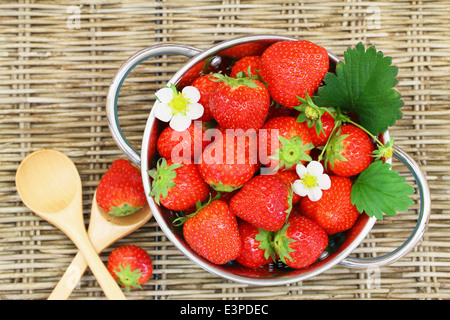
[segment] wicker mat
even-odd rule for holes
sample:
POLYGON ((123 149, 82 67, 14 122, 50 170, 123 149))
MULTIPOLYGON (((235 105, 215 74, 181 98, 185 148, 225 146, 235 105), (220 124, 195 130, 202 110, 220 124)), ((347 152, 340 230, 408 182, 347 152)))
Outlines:
MULTIPOLYGON (((154 261, 154 275, 141 289, 125 293, 130 299, 450 299, 450 109, 449 105, 450 61, 450 3, 445 1, 378 1, 220 0, 162 0, 158 1, 130 0, 61 1, 39 0, 1 0, 0 7, 0 300, 46 299, 75 256, 77 249, 64 234, 29 211, 20 200, 15 188, 15 172, 21 160, 30 152, 43 148, 52 148, 62 151, 74 161, 82 176, 84 211, 87 224, 94 191, 100 178, 114 159, 125 158, 110 135, 105 112, 105 97, 111 80, 120 65, 132 54, 146 47, 163 42, 172 42, 207 48, 217 41, 248 34, 279 34, 308 39, 342 57, 344 50, 360 41, 376 47, 392 57, 399 70, 399 90, 404 98, 404 117, 390 131, 399 145, 419 163, 429 182, 432 198, 432 212, 428 228, 421 242, 402 259, 377 271, 376 280, 368 270, 350 269, 339 265, 310 279, 288 285, 261 287, 230 282, 204 271, 179 252, 164 235, 153 218, 146 225, 105 250, 100 256, 105 263, 112 248, 133 242, 148 251, 154 261)), ((171 56, 146 61, 134 70, 126 80, 119 99, 119 116, 122 128, 129 141, 139 150, 145 124, 156 92, 187 59, 171 56)), ((367 238, 351 255, 360 257, 376 257, 394 250, 409 237, 416 223, 418 208, 416 195, 414 207, 378 222, 367 238)), ((104 293, 88 269, 70 299, 104 299, 104 293)), ((413 176, 397 160, 393 166, 414 185, 413 176)))

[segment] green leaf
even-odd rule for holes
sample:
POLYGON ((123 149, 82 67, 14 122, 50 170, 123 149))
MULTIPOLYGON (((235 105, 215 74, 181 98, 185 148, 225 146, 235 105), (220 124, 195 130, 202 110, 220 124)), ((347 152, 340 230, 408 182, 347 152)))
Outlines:
POLYGON ((383 220, 383 213, 387 215, 395 215, 397 211, 403 211, 407 210, 409 206, 414 204, 413 200, 407 195, 414 194, 414 188, 406 183, 406 178, 399 176, 398 171, 390 170, 391 165, 387 163, 383 163, 380 159, 373 162, 370 166, 361 173, 352 187, 351 196, 351 201, 360 213, 364 212, 371 217, 374 216, 379 220, 383 220))
POLYGON ((398 71, 397 67, 391 65, 392 61, 392 57, 384 57, 381 51, 377 52, 374 46, 369 47, 366 52, 364 45, 360 41, 355 48, 349 48, 344 54, 344 60, 339 63, 336 68, 336 73, 327 73, 324 78, 325 85, 318 89, 317 95, 313 97, 314 102, 319 106, 323 106, 339 108, 345 113, 354 112, 358 117, 360 124, 374 135, 377 135, 385 131, 396 123, 402 116, 400 109, 403 105, 400 94, 394 88, 398 82, 396 78, 398 71))

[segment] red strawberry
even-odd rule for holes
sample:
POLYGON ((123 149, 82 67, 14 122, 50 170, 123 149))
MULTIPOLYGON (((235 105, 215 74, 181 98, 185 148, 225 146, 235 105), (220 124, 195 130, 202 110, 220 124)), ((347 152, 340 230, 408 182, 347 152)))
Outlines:
POLYGON ((319 86, 328 70, 329 64, 328 53, 324 48, 306 40, 301 40, 297 41, 281 41, 274 44, 265 50, 261 57, 260 68, 260 75, 267 85, 271 96, 276 102, 291 108, 299 104, 298 96, 304 99, 306 91, 311 97, 319 86))
POLYGON ((206 147, 199 160, 199 171, 206 182, 215 190, 222 192, 230 192, 241 187, 253 177, 259 167, 257 159, 257 134, 247 135, 243 133, 238 133, 234 134, 228 130, 211 129, 217 133, 215 140, 206 147))
POLYGON ((321 120, 323 132, 321 129, 318 134, 315 126, 312 126, 309 130, 312 139, 312 143, 313 143, 315 147, 324 146, 328 140, 334 127, 335 123, 335 121, 331 114, 327 112, 325 112, 320 118, 321 120))
POLYGON ((96 200, 99 206, 113 216, 125 216, 134 213, 146 204, 146 197, 140 171, 125 159, 119 159, 114 161, 108 170, 101 179, 97 188, 96 195, 96 200))
POLYGON ((270 105, 270 97, 266 87, 258 80, 250 78, 233 78, 222 75, 215 75, 220 79, 211 93, 209 107, 216 121, 225 129, 241 129, 245 130, 250 129, 258 130, 263 124, 267 116, 270 105))
POLYGON ((274 241, 274 245, 275 251, 279 254, 281 261, 290 267, 298 269, 307 267, 314 263, 320 256, 328 244, 328 237, 325 231, 314 221, 302 216, 294 216, 289 218, 285 226, 275 234, 274 241))
POLYGON ((374 146, 368 135, 361 129, 351 124, 348 124, 341 127, 338 131, 331 139, 325 152, 326 157, 325 159, 327 167, 336 175, 346 177, 350 177, 359 174, 373 162, 372 152, 374 151, 374 146))
POLYGON ((117 248, 112 251, 108 259, 107 268, 115 280, 128 291, 132 288, 141 288, 141 285, 148 281, 150 279, 153 270, 152 261, 146 251, 139 247, 134 245, 126 245, 117 248))
POLYGON ((315 202, 311 201, 308 197, 303 197, 300 201, 300 210, 303 215, 315 221, 330 235, 350 229, 353 226, 360 214, 356 208, 351 202, 351 190, 353 185, 350 179, 345 177, 330 176, 331 186, 328 190, 324 190, 321 199, 315 202))
POLYGON ((238 217, 250 223, 259 228, 269 231, 276 231, 280 229, 286 221, 288 215, 292 208, 292 193, 283 181, 279 178, 273 175, 260 175, 253 178, 243 186, 241 190, 230 200, 230 207, 233 213, 238 217))
POLYGON ((196 212, 191 215, 182 218, 178 221, 174 221, 175 224, 183 223, 183 234, 188 245, 201 256, 214 263, 220 265, 235 259, 240 254, 241 245, 237 223, 237 219, 231 212, 228 205, 224 201, 218 200, 213 200, 202 207, 196 212))
POLYGON ((181 132, 174 130, 169 126, 164 129, 158 137, 157 142, 157 150, 161 156, 168 160, 173 158, 174 162, 180 162, 181 159, 190 159, 195 161, 201 154, 204 149, 210 142, 204 139, 204 131, 201 126, 194 122, 187 129, 181 132))
POLYGON ((240 59, 246 56, 250 56, 261 55, 268 46, 266 43, 262 42, 247 42, 249 43, 244 43, 232 46, 219 52, 218 55, 221 55, 229 57, 236 59, 240 59))
POLYGON ((199 102, 204 108, 204 112, 202 116, 197 120, 202 121, 209 121, 213 119, 213 116, 210 110, 209 105, 210 94, 213 88, 217 83, 213 80, 217 78, 210 74, 208 74, 199 77, 194 80, 190 85, 196 87, 199 91, 201 96, 199 102))
MULTIPOLYGON (((296 171, 295 170, 291 171, 278 171, 275 175, 282 179, 289 188, 292 189, 292 185, 296 180, 300 179, 296 171)), ((299 202, 301 198, 298 194, 294 193, 293 194, 292 203, 293 205, 299 202)))
POLYGON ((231 69, 230 77, 235 77, 239 74, 238 73, 242 72, 248 77, 254 76, 258 75, 259 72, 260 56, 246 56, 235 63, 231 69))
POLYGON ((272 169, 287 170, 294 170, 296 165, 303 162, 312 160, 309 155, 310 151, 313 147, 312 140, 309 131, 304 123, 298 123, 294 117, 278 117, 267 121, 259 131, 260 139, 260 154, 259 156, 261 163, 272 169), (264 146, 268 147, 264 150, 264 146))
POLYGON ((156 203, 160 204, 169 209, 177 211, 183 211, 195 206, 198 201, 206 201, 210 191, 209 185, 203 179, 196 164, 190 163, 175 163, 171 160, 160 158, 155 169, 149 170, 148 173, 152 179, 150 195, 154 197, 156 203))
POLYGON ((239 233, 241 240, 241 250, 239 255, 236 259, 237 262, 246 267, 253 268, 257 268, 270 263, 276 259, 274 251, 272 247, 273 233, 256 227, 246 221, 239 219, 238 224, 239 233))

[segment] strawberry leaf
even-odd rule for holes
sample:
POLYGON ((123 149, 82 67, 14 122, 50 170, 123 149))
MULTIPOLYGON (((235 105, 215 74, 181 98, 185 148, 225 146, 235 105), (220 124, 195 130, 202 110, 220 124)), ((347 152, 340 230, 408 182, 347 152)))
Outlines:
POLYGON ((279 162, 275 170, 278 170, 284 166, 286 171, 287 170, 294 166, 303 161, 311 161, 312 159, 307 152, 315 147, 312 143, 303 144, 303 140, 298 136, 296 135, 289 140, 283 136, 279 135, 279 139, 281 147, 275 150, 274 154, 268 157, 271 159, 279 162))
POLYGON ((125 287, 127 292, 129 292, 131 288, 138 288, 142 289, 141 284, 140 286, 139 280, 143 274, 140 269, 131 270, 131 268, 129 264, 128 264, 124 267, 121 265, 119 265, 119 270, 114 270, 115 275, 116 273, 117 278, 117 282, 121 285, 125 287))
POLYGON ((168 167, 166 159, 160 158, 157 163, 156 168, 148 171, 149 176, 152 178, 150 196, 154 197, 155 202, 159 205, 160 203, 160 199, 165 199, 168 195, 168 191, 177 185, 173 182, 177 175, 176 170, 184 165, 180 163, 174 163, 169 166, 168 167))
POLYGON ((414 188, 406 183, 406 178, 399 176, 398 172, 390 170, 391 165, 380 160, 375 161, 361 173, 352 188, 351 195, 351 201, 360 213, 364 212, 371 217, 374 216, 379 220, 383 220, 383 213, 387 215, 395 215, 397 210, 403 211, 408 209, 408 206, 413 205, 413 200, 407 195, 414 194, 414 188))
POLYGON ((275 251, 273 247, 273 239, 274 233, 260 228, 258 228, 258 232, 255 236, 255 240, 259 241, 260 243, 261 244, 257 247, 260 249, 264 250, 264 255, 265 259, 269 259, 270 256, 274 262, 276 259, 276 255, 275 251))
POLYGON ((287 229, 289 228, 290 224, 286 223, 282 228, 275 233, 274 238, 273 247, 276 252, 279 256, 281 261, 286 264, 286 259, 293 260, 290 254, 288 253, 292 252, 297 251, 289 246, 292 243, 297 241, 286 236, 287 229))
POLYGON ((374 46, 369 47, 366 52, 364 45, 360 42, 355 48, 349 48, 344 54, 344 61, 340 62, 336 67, 336 73, 327 73, 324 78, 325 85, 318 89, 317 95, 313 97, 314 102, 319 106, 323 106, 339 108, 342 112, 347 113, 351 112, 355 113, 358 117, 360 124, 374 135, 377 135, 387 130, 389 126, 393 126, 397 120, 402 117, 402 113, 400 109, 403 105, 400 94, 394 88, 398 82, 396 78, 398 71, 397 67, 391 65, 392 61, 392 57, 384 57, 381 51, 377 52, 374 46))
POLYGON ((143 207, 136 207, 130 204, 126 203, 122 204, 124 205, 118 206, 111 206, 111 210, 107 213, 110 215, 115 216, 126 216, 134 213, 142 208, 143 207))

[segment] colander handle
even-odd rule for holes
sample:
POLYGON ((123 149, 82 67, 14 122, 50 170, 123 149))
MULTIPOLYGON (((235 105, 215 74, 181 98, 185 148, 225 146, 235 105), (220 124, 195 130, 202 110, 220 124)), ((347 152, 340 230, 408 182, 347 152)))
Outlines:
POLYGON ((398 260, 408 253, 417 243, 421 238, 425 230, 428 223, 431 209, 431 201, 430 192, 426 178, 416 162, 405 152, 401 148, 395 147, 394 157, 402 162, 410 171, 413 175, 417 185, 420 198, 420 210, 417 223, 411 235, 403 244, 393 251, 380 257, 369 258, 365 259, 350 257, 345 258, 340 264, 351 268, 370 268, 388 265, 398 260))
POLYGON ((168 43, 149 47, 138 52, 128 59, 118 70, 113 78, 109 88, 106 100, 106 109, 108 124, 114 139, 119 147, 128 157, 133 162, 140 167, 141 163, 141 158, 140 154, 129 142, 125 137, 120 127, 117 110, 117 102, 121 86, 128 75, 134 68, 142 62, 152 57, 164 55, 182 55, 191 58, 203 51, 201 50, 190 46, 168 43))

